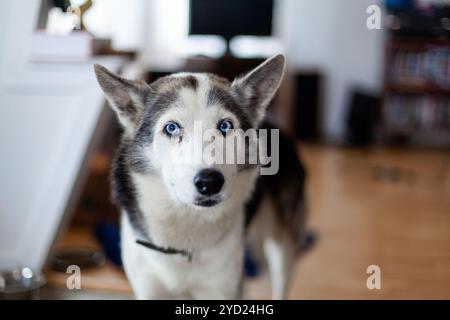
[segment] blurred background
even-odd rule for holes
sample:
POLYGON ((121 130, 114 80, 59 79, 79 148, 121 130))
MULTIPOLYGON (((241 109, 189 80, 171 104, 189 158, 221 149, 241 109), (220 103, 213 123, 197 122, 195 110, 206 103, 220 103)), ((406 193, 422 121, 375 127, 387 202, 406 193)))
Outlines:
MULTIPOLYGON (((22 1, 0 0, 0 270, 0 298, 111 299, 132 297, 132 292, 122 270, 119 250, 118 211, 110 202, 108 171, 120 131, 95 80, 92 65, 98 63, 123 76, 152 82, 162 76, 179 71, 212 72, 231 79, 248 71, 275 53, 285 53, 288 65, 284 82, 270 108, 269 119, 295 140, 307 170, 308 227, 311 231, 310 248, 299 258, 289 294, 290 299, 450 299, 450 283, 450 0, 432 0, 189 0, 42 0, 22 1), (381 274, 381 288, 369 289, 367 279, 373 274, 374 266, 381 274), (79 265, 81 270, 67 269, 69 265, 79 265), (74 278, 81 271, 81 283, 74 278)), ((270 298, 270 288, 258 266, 246 261, 245 298, 270 298)))

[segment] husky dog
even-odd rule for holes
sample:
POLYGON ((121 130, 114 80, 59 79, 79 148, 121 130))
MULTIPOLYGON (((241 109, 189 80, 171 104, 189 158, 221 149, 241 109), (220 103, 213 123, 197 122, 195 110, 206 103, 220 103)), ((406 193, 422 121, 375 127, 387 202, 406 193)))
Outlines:
POLYGON ((144 82, 127 80, 113 74, 100 65, 94 65, 98 81, 123 128, 123 136, 112 170, 113 198, 122 211, 121 226, 121 248, 125 270, 137 298, 142 299, 186 298, 201 299, 241 299, 245 243, 249 244, 255 257, 269 270, 274 298, 284 298, 298 248, 298 241, 303 231, 303 185, 305 174, 293 145, 281 136, 279 143, 279 169, 276 175, 259 176, 260 165, 234 164, 177 163, 174 154, 182 156, 195 139, 194 123, 202 122, 202 130, 212 129, 226 140, 235 129, 259 128, 265 116, 267 107, 277 91, 284 74, 285 60, 284 55, 277 55, 267 60, 248 74, 230 83, 224 78, 204 73, 179 73, 162 78, 149 85, 144 82))

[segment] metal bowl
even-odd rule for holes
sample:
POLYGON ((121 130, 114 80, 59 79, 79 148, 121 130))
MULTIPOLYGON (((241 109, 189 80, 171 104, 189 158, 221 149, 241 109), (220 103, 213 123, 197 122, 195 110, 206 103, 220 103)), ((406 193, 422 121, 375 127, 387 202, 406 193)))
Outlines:
POLYGON ((0 271, 0 300, 27 300, 38 299, 40 288, 45 285, 45 277, 41 274, 33 271, 27 267, 20 268, 16 268, 8 270, 4 270, 0 271))

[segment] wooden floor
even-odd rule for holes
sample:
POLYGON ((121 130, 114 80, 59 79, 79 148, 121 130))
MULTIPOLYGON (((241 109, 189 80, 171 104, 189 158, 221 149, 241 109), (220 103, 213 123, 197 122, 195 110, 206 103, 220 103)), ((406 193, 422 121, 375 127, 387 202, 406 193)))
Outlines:
POLYGON ((311 146, 304 146, 301 150, 310 174, 308 189, 310 204, 310 226, 317 231, 319 238, 317 246, 298 263, 295 277, 292 283, 290 298, 295 299, 442 299, 450 299, 450 196, 449 153, 443 151, 374 149, 363 151, 311 146), (366 286, 366 270, 369 265, 378 265, 381 269, 381 290, 369 290, 366 286))
MULTIPOLYGON (((309 226, 318 234, 318 240, 314 248, 297 262, 295 275, 291 284, 289 299, 450 299, 450 154, 444 151, 387 149, 355 150, 311 145, 301 147, 301 153, 308 170, 309 226), (366 285, 367 275, 366 270, 369 265, 378 265, 381 270, 381 290, 369 290, 366 285)), ((103 271, 96 271, 87 282, 89 288, 126 292, 130 290, 122 274, 108 265, 103 271)), ((260 279, 246 281, 245 298, 270 298, 270 287, 260 279)), ((50 275, 50 283, 64 283, 63 279, 50 275)))

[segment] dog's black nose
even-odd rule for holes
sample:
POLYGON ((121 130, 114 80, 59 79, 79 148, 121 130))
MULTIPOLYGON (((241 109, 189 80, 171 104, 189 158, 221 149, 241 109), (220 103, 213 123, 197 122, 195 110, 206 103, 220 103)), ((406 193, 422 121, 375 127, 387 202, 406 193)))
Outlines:
POLYGON ((197 174, 194 178, 194 183, 199 193, 203 195, 210 196, 219 193, 224 183, 224 177, 219 171, 211 169, 204 169, 197 174))

